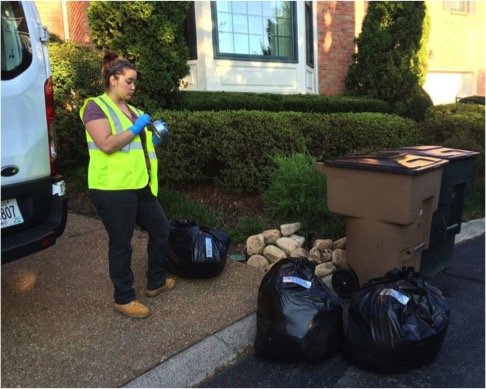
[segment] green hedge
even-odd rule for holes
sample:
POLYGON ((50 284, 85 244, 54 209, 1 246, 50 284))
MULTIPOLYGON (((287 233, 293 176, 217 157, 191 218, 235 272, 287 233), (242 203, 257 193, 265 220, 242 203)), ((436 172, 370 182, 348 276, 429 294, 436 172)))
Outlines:
POLYGON ((420 125, 427 143, 441 145, 447 147, 480 152, 481 154, 477 161, 477 165, 476 170, 477 174, 484 175, 485 169, 485 106, 476 104, 446 104, 430 107, 427 111, 426 118, 420 125))
POLYGON ((286 112, 290 111, 301 112, 328 113, 359 112, 375 112, 388 113, 388 104, 380 100, 364 97, 357 97, 338 95, 333 96, 313 95, 289 95, 262 93, 220 92, 194 91, 186 91, 181 94, 181 98, 175 110, 204 111, 241 110, 255 110, 275 112, 286 112))
POLYGON ((162 185, 176 187, 211 179, 219 186, 238 193, 249 192, 260 192, 266 188, 269 175, 274 166, 273 158, 277 155, 290 155, 296 152, 308 152, 318 159, 344 155, 367 150, 422 144, 422 134, 414 121, 391 115, 376 113, 354 113, 325 115, 313 113, 244 111, 196 112, 161 111, 154 117, 162 117, 167 123, 170 133, 169 140, 157 149, 160 164, 159 177, 162 185))

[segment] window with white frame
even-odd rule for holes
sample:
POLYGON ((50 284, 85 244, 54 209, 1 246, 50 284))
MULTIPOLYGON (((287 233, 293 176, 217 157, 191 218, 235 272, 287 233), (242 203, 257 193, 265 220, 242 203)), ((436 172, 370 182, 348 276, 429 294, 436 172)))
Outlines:
POLYGON ((295 2, 290 1, 211 1, 213 24, 213 39, 215 51, 215 58, 223 58, 288 62, 297 62, 295 6, 295 2))
POLYGON ((453 13, 466 14, 475 14, 475 5, 476 7, 475 1, 444 1, 443 3, 443 7, 445 11, 449 11, 453 13))

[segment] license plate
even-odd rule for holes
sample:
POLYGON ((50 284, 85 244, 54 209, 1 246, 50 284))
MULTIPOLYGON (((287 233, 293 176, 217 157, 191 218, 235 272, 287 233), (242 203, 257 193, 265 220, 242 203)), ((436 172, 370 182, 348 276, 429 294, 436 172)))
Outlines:
POLYGON ((24 221, 16 200, 16 199, 1 200, 1 229, 11 226, 23 223, 24 221))

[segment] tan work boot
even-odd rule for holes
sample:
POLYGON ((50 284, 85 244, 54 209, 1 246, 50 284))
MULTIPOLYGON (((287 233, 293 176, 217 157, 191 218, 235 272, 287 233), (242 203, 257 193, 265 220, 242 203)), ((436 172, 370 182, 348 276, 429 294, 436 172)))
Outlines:
POLYGON ((126 304, 119 304, 115 303, 114 308, 115 310, 133 318, 145 318, 149 316, 150 312, 148 307, 135 300, 131 302, 126 304))
POLYGON ((175 280, 171 278, 168 278, 163 286, 154 290, 148 290, 147 288, 146 293, 145 293, 147 297, 155 297, 159 295, 160 293, 165 292, 171 290, 175 288, 175 280))

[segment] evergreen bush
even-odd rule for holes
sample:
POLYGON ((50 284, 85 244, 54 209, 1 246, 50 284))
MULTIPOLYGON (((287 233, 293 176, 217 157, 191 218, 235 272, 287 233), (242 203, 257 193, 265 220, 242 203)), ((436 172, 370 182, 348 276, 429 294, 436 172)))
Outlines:
POLYGON ((180 82, 190 72, 187 63, 189 56, 189 51, 184 36, 184 28, 190 1, 92 1, 87 9, 92 40, 97 47, 101 48, 106 46, 126 58, 134 64, 138 73, 137 90, 132 103, 150 113, 156 109, 172 107, 178 97, 180 82))
POLYGON ((357 52, 354 56, 355 63, 350 66, 345 82, 347 89, 354 93, 388 101, 394 113, 403 114, 411 102, 417 87, 424 84, 427 71, 427 59, 426 50, 430 27, 430 23, 424 1, 378 1, 368 3, 368 9, 363 21, 362 32, 356 40, 357 52))
POLYGON ((52 75, 56 113, 53 127, 56 137, 57 149, 61 163, 75 162, 73 163, 85 163, 88 159, 85 131, 84 127, 79 116, 79 112, 86 98, 100 95, 104 91, 100 80, 101 58, 98 52, 89 47, 70 42, 55 41, 49 44, 49 49, 52 71, 52 75))

